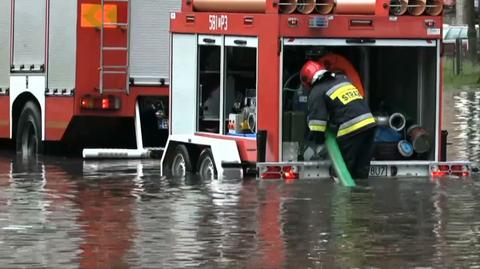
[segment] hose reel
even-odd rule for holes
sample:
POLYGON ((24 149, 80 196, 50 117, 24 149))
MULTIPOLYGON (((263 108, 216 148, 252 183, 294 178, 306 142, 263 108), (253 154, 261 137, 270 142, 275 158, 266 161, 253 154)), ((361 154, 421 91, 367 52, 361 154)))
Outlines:
POLYGON ((389 127, 398 132, 402 131, 405 128, 406 124, 406 119, 404 115, 403 114, 396 112, 398 113, 393 113, 389 118, 388 123, 389 127))
POLYGON ((403 131, 406 125, 406 119, 404 115, 400 113, 396 112, 389 116, 387 115, 381 115, 375 116, 375 120, 376 120, 378 126, 384 126, 389 127, 395 131, 398 132, 403 131))

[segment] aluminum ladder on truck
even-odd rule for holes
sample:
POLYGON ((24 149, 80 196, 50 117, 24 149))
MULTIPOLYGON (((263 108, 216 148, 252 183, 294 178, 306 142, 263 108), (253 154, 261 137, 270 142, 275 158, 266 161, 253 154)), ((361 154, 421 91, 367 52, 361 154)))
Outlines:
MULTIPOLYGON (((102 15, 100 31, 100 64, 99 71, 100 77, 98 90, 100 94, 109 93, 124 93, 128 95, 130 93, 129 82, 129 63, 130 41, 130 30, 129 28, 131 20, 131 0, 101 0, 101 9, 102 15), (123 22, 105 22, 106 7, 110 3, 125 3, 127 6, 127 21, 123 22), (105 42, 106 38, 106 30, 117 27, 122 27, 126 35, 124 46, 110 46, 105 42), (113 88, 105 87, 105 76, 116 76, 125 80, 124 88, 113 88), (120 65, 116 64, 106 64, 106 59, 105 54, 109 52, 122 52, 122 59, 124 56, 124 64, 120 65)), ((123 158, 149 158, 153 152, 159 151, 163 151, 163 148, 144 148, 143 146, 139 107, 138 103, 136 103, 135 110, 135 130, 137 149, 98 148, 90 148, 84 149, 82 154, 84 159, 123 158)))
POLYGON ((114 93, 123 92, 128 95, 130 93, 129 76, 129 63, 130 41, 130 27, 131 0, 101 0, 101 10, 102 14, 101 18, 100 37, 100 47, 99 88, 99 94, 108 93, 114 93), (126 22, 105 22, 106 7, 109 3, 126 3, 127 8, 126 22), (124 29, 126 36, 124 46, 109 46, 106 42, 106 29, 114 28, 121 27, 124 29), (117 53, 121 53, 124 57, 124 64, 106 64, 106 52, 117 53), (105 86, 106 82, 105 77, 114 76, 125 81, 124 88, 120 87, 119 88, 113 87, 110 88, 105 86))

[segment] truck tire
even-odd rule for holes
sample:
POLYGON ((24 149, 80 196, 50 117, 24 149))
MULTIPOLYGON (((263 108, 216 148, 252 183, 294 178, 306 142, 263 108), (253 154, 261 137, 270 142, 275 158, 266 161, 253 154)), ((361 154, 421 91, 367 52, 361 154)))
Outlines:
POLYGON ((197 171, 201 179, 206 181, 210 181, 216 179, 217 179, 217 172, 214 161, 213 156, 213 155, 210 148, 205 148, 201 153, 199 157, 199 159, 197 167, 197 171))
POLYGON ((192 171, 192 164, 188 150, 185 145, 181 144, 178 144, 175 149, 173 156, 171 160, 170 171, 172 177, 185 177, 188 173, 192 171))
POLYGON ((35 156, 42 152, 41 127, 41 115, 39 109, 33 102, 30 101, 25 104, 20 114, 17 126, 16 139, 16 150, 18 154, 24 157, 30 157, 35 156))

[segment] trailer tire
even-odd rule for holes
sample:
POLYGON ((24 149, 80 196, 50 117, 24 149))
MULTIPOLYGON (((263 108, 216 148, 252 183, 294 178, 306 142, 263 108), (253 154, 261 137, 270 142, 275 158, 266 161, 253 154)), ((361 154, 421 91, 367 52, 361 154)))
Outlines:
POLYGON ((199 175, 202 180, 210 181, 216 179, 217 179, 217 170, 215 166, 213 155, 210 148, 206 148, 201 152, 197 166, 197 171, 199 175))
POLYGON ((36 155, 42 152, 41 127, 41 115, 39 109, 33 102, 30 101, 25 104, 19 117, 16 134, 16 150, 18 154, 24 157, 31 157, 36 155))
POLYGON ((185 177, 188 173, 192 171, 192 164, 190 156, 188 150, 186 146, 182 144, 180 144, 175 147, 174 153, 171 160, 170 171, 172 177, 185 177))

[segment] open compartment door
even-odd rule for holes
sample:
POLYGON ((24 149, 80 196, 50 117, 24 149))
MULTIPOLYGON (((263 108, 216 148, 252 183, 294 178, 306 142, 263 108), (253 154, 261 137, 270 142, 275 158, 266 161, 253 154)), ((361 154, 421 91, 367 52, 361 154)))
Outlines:
POLYGON ((184 34, 172 34, 172 52, 171 89, 175 89, 175 91, 170 91, 171 105, 171 111, 170 115, 171 129, 171 134, 194 134, 196 127, 196 117, 197 113, 196 109, 197 93, 196 95, 197 75, 197 36, 184 34))
POLYGON ((318 59, 327 54, 339 55, 350 63, 358 74, 364 89, 364 94, 379 125, 376 136, 374 160, 381 161, 438 161, 440 99, 439 68, 439 50, 437 41, 427 40, 377 40, 343 39, 293 39, 285 38, 283 44, 282 89, 282 161, 303 161, 303 150, 308 134, 306 123, 308 93, 301 88, 298 73, 307 59, 318 59), (403 147, 411 146, 411 152, 407 155, 403 147))

